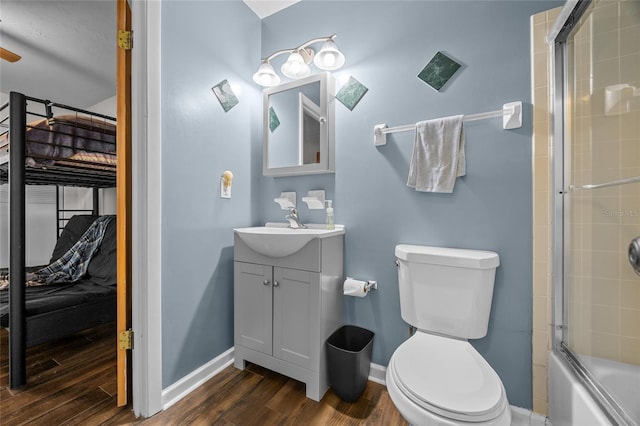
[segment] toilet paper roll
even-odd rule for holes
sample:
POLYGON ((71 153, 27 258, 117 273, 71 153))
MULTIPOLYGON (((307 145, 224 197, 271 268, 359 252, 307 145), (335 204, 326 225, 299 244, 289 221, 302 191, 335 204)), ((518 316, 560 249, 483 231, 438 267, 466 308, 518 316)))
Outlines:
POLYGON ((347 278, 344 283, 343 288, 343 294, 347 296, 364 297, 366 296, 367 292, 366 286, 368 282, 358 280, 351 278, 347 278))

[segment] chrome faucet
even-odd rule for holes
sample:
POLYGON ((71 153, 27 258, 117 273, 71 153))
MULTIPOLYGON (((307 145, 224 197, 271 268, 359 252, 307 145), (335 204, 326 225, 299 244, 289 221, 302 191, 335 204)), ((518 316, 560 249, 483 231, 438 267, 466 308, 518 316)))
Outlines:
POLYGON ((302 229, 307 228, 307 226, 303 224, 298 216, 296 208, 290 206, 289 210, 289 214, 285 217, 289 222, 289 227, 291 228, 298 229, 302 229))

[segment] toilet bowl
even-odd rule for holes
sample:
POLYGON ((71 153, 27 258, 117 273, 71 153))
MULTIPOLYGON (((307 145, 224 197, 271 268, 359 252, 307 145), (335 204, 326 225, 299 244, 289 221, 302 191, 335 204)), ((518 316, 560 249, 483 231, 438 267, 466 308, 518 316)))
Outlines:
POLYGON ((509 406, 504 388, 497 374, 473 347, 465 341, 418 332, 408 340, 401 344, 393 354, 386 371, 386 383, 389 394, 394 404, 403 417, 411 424, 424 426, 431 425, 501 425, 508 426, 511 420, 509 406))
POLYGON ((509 426, 511 419, 511 412, 504 387, 498 375, 467 339, 484 337, 487 331, 496 268, 499 264, 499 257, 495 252, 408 245, 397 245, 396 250, 398 265, 401 317, 419 330, 398 347, 390 359, 386 374, 387 389, 394 404, 402 416, 412 425, 446 425, 509 426))

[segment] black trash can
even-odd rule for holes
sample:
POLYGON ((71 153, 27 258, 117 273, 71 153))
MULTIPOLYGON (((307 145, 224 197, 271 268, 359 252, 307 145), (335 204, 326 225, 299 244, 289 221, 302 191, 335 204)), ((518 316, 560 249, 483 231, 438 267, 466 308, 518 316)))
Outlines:
POLYGON ((327 340, 327 351, 329 378, 329 382, 335 393, 342 399, 348 402, 354 402, 360 397, 366 386, 370 369, 374 333, 366 329, 350 325, 346 325, 335 331, 327 340))

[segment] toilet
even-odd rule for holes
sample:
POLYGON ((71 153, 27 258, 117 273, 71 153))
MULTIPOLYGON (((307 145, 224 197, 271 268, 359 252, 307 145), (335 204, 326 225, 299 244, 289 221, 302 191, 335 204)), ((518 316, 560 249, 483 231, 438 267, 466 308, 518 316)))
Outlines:
POLYGON ((467 340, 484 337, 487 332, 496 269, 499 264, 499 254, 489 251, 458 249, 401 244, 395 247, 398 269, 401 315, 404 321, 418 330, 397 348, 390 359, 386 374, 386 383, 389 395, 399 412, 410 424, 423 426, 432 425, 510 425, 511 413, 504 387, 498 375, 467 340))

